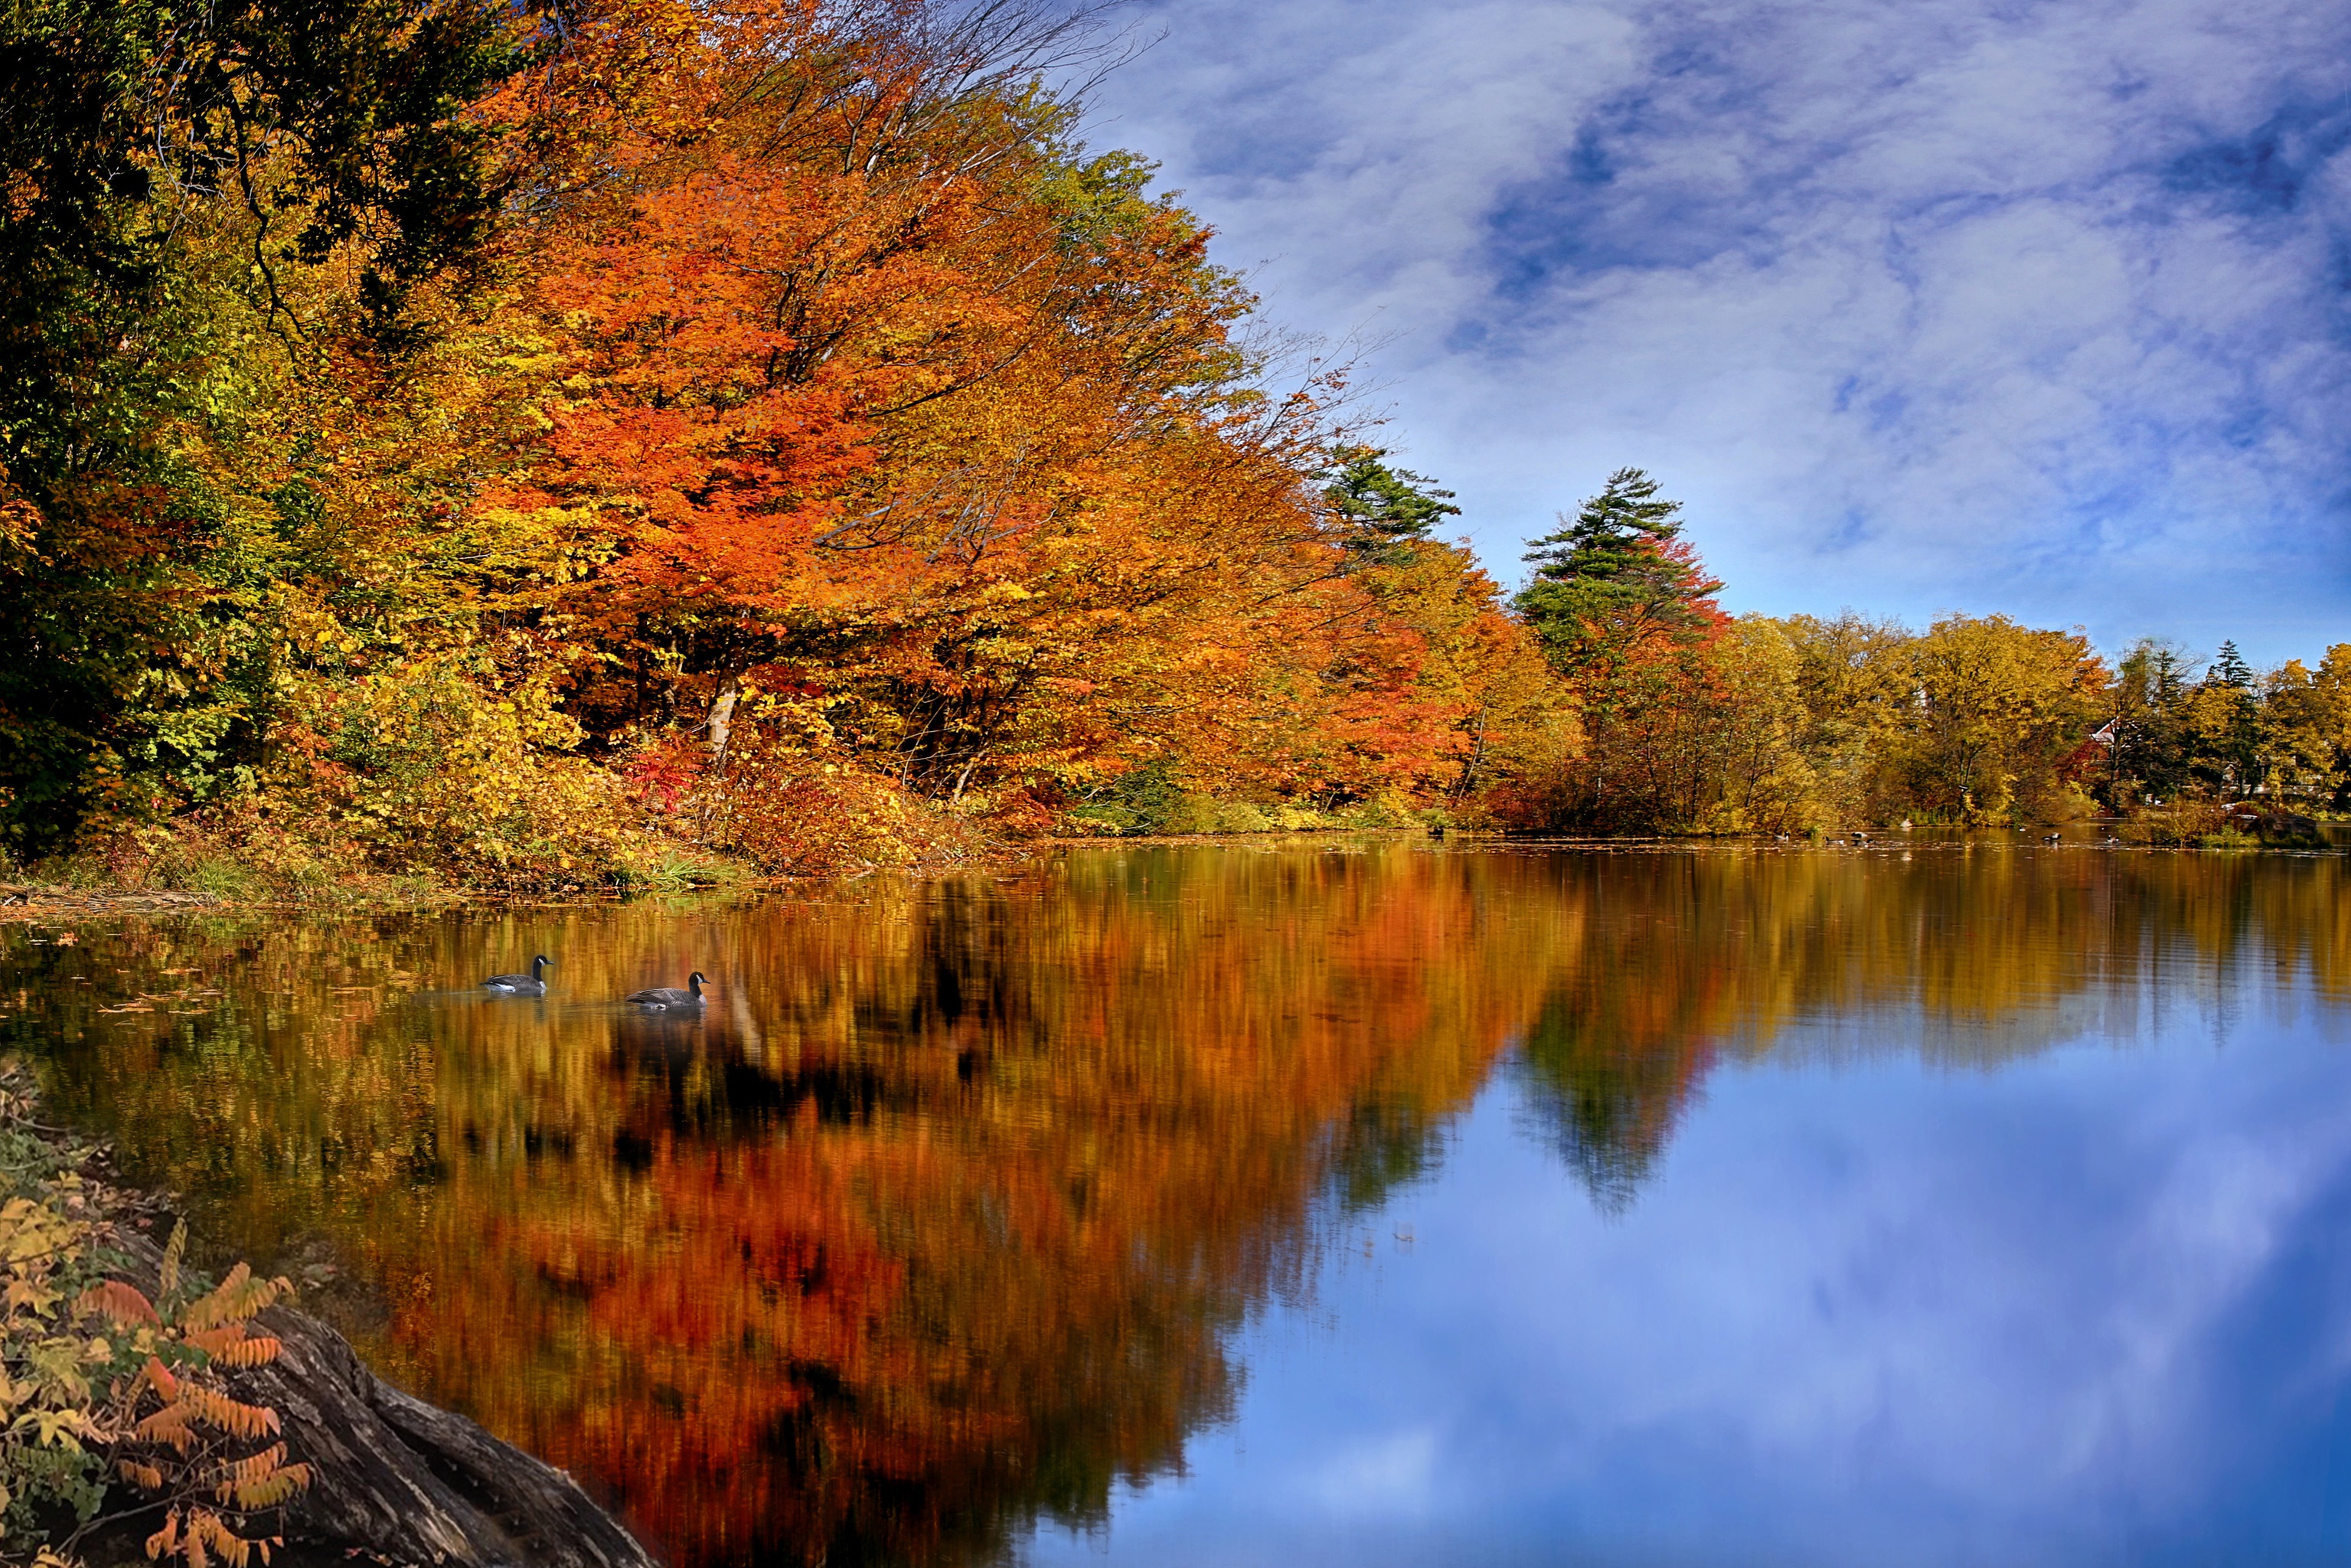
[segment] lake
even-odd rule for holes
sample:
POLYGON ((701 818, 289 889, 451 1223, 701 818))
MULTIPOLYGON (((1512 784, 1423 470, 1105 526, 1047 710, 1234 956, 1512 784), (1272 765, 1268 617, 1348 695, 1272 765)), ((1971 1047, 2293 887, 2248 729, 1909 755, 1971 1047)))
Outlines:
POLYGON ((1378 840, 1074 849, 999 874, 838 884, 785 896, 381 915, 123 918, 0 927, 0 1040, 42 1062, 57 1113, 115 1141, 127 1175, 184 1194, 208 1253, 295 1272, 381 1373, 576 1472, 679 1568, 747 1564, 2299 1564, 2351 1553, 2351 888, 2339 856, 2162 852, 1924 839, 1878 847, 1545 848, 1378 840), (613 999, 701 968, 715 983, 698 1017, 645 1017, 613 999), (475 981, 551 957, 545 1000, 490 998, 475 981))

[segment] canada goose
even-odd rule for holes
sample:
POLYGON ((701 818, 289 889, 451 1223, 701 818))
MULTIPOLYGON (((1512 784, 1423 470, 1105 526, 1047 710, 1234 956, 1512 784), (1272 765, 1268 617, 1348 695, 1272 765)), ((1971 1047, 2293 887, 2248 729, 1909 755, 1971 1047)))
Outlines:
POLYGON ((2048 844, 2053 844, 2059 842, 2062 837, 2062 831, 2050 832, 2044 835, 2042 841, 2048 844))
POLYGON ((625 998, 627 1002, 650 1009, 664 1009, 699 1007, 705 1002, 701 990, 706 977, 698 970, 692 973, 689 978, 689 989, 661 988, 643 989, 631 994, 625 998))
POLYGON ((546 990, 542 971, 552 961, 543 955, 533 957, 530 975, 512 974, 492 976, 482 982, 484 988, 503 994, 523 996, 545 996, 546 990))

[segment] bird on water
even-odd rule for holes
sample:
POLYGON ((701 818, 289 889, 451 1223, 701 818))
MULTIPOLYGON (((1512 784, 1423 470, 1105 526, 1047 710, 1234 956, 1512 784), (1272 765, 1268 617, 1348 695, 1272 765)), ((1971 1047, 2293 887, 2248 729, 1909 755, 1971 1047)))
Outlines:
POLYGON ((529 975, 515 974, 498 975, 488 977, 482 983, 485 988, 503 994, 523 996, 544 996, 546 992, 543 972, 552 960, 542 955, 533 957, 529 975))
POLYGON ((630 994, 625 999, 629 1003, 650 1009, 676 1009, 700 1007, 704 1002, 702 988, 706 977, 698 970, 692 973, 688 982, 690 989, 669 988, 648 988, 630 994))

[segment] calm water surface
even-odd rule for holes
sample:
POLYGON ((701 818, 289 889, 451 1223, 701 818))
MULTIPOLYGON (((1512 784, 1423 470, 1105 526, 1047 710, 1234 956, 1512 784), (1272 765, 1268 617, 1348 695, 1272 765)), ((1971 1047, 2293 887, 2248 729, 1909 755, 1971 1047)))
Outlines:
POLYGON ((2341 1563, 2351 1552, 2351 889, 2342 859, 1920 844, 1912 851, 1512 851, 1393 843, 1081 851, 1009 875, 829 890, 807 897, 348 918, 116 920, 0 929, 0 1038, 44 1060, 61 1108, 117 1140, 131 1173, 185 1192, 221 1251, 341 1272, 313 1296, 383 1372, 585 1477, 675 1563, 1935 1564, 2341 1563), (704 1017, 648 1019, 609 1000, 699 967, 717 981, 704 1017), (556 960, 546 1001, 492 999, 468 988, 542 951, 556 960))

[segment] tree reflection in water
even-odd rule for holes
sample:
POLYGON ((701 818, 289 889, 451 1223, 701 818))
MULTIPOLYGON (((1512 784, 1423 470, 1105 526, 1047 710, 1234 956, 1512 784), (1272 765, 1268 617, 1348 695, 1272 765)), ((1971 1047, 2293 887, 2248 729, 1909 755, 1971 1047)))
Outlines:
POLYGON ((2210 974, 2256 950, 2339 988, 2351 974, 2335 861, 1934 849, 1917 853, 1440 852, 1395 843, 1362 852, 1245 849, 1084 851, 1012 876, 832 891, 800 899, 310 920, 206 919, 88 925, 73 947, 6 934, 16 1039, 49 1053, 60 1105, 116 1138, 131 1170, 190 1193, 222 1245, 270 1259, 329 1246, 368 1288, 328 1302, 384 1370, 594 1481, 678 1563, 976 1561, 996 1556, 1036 1518, 1101 1519, 1114 1483, 1178 1468, 1186 1437, 1230 1410, 1239 1378, 1227 1349, 1248 1314, 1301 1284, 1332 1230, 1440 1160, 1447 1129, 1512 1048, 1541 1134, 1604 1207, 1633 1205, 1712 1063, 1768 1051, 1790 1021, 1838 1021, 1852 1051, 1899 1048, 1984 1066, 2069 1035, 2082 1008, 2144 1006, 2148 976, 2210 974), (527 1003, 440 988, 536 950, 557 957, 557 994, 527 1003), (716 978, 700 1014, 652 1016, 601 1001, 694 966, 716 978))

